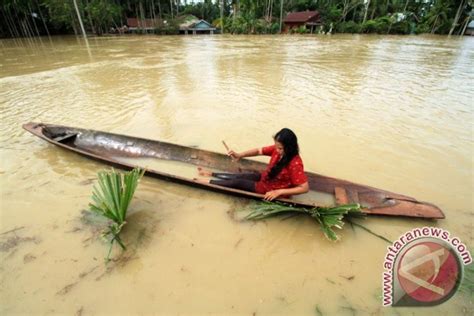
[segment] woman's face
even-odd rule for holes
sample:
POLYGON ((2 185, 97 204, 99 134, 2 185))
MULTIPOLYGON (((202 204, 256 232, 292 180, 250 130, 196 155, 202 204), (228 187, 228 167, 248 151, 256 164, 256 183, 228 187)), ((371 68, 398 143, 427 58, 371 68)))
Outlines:
POLYGON ((275 141, 275 148, 277 152, 280 156, 283 156, 284 152, 284 148, 283 144, 277 141, 275 141))

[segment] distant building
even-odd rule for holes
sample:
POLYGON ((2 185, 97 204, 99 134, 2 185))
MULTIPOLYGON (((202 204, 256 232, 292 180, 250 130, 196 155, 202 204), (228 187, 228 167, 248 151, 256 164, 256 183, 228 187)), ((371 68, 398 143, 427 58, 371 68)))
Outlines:
POLYGON ((159 24, 159 20, 147 19, 127 18, 127 22, 128 30, 132 32, 139 30, 150 31, 154 32, 153 31, 158 24, 159 24))
POLYGON ((194 20, 189 20, 184 23, 180 24, 180 33, 183 33, 187 35, 190 33, 194 35, 199 34, 213 34, 217 30, 216 29, 213 25, 208 22, 204 20, 200 20, 196 19, 194 20))
POLYGON ((474 36, 474 20, 472 21, 468 24, 464 33, 464 35, 467 35, 474 36))
POLYGON ((298 28, 304 25, 312 34, 317 26, 321 25, 321 19, 319 11, 303 11, 301 12, 293 12, 288 14, 283 21, 284 23, 284 32, 288 32, 291 29, 298 28))

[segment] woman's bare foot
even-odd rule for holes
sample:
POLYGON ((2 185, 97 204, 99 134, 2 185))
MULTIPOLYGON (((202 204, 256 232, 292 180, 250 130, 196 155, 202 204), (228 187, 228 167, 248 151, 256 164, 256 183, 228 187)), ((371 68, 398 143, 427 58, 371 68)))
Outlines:
POLYGON ((206 179, 194 178, 193 179, 194 181, 202 184, 209 184, 210 182, 210 181, 206 179))
POLYGON ((209 170, 205 169, 201 167, 196 168, 198 169, 198 174, 201 176, 207 177, 211 177, 212 176, 212 172, 209 170))

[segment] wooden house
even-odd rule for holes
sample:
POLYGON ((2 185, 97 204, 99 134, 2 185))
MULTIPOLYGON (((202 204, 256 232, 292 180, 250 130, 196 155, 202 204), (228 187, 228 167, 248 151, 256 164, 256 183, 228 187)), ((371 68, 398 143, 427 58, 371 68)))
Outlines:
POLYGON ((142 30, 147 32, 149 31, 153 32, 153 31, 160 22, 160 21, 152 19, 143 19, 131 18, 127 18, 127 22, 128 30, 132 32, 139 30, 142 30))
POLYGON ((303 26, 307 29, 312 33, 317 26, 321 25, 321 19, 319 11, 303 11, 301 12, 294 12, 290 13, 283 19, 284 25, 284 32, 288 32, 292 29, 297 28, 303 26))
POLYGON ((204 20, 197 20, 193 21, 189 21, 188 23, 180 25, 180 33, 183 33, 187 35, 190 33, 194 35, 199 34, 213 34, 217 30, 216 29, 213 25, 208 22, 204 20))

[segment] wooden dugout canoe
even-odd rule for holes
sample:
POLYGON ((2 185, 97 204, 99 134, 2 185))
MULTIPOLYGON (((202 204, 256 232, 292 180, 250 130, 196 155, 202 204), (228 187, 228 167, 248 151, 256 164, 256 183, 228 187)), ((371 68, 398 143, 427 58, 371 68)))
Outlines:
MULTIPOLYGON (((226 155, 209 151, 153 140, 78 128, 56 125, 31 122, 23 125, 24 129, 41 138, 53 144, 97 160, 125 169, 131 169, 136 166, 133 162, 134 158, 148 158, 171 161, 220 170, 226 172, 258 172, 266 168, 266 163, 245 159, 235 162, 226 155), (129 157, 125 163, 116 157, 129 157)), ((418 201, 411 197, 382 190, 375 188, 321 175, 315 173, 307 172, 310 190, 332 195, 335 204, 360 203, 363 207, 363 212, 367 214, 412 217, 431 219, 441 219, 445 217, 441 209, 432 204, 418 201)), ((190 177, 185 177, 147 168, 146 175, 220 192, 257 199, 262 199, 262 195, 235 189, 197 182, 190 177)), ((314 207, 317 203, 305 199, 305 195, 301 195, 296 199, 279 199, 279 201, 290 203, 306 207, 314 207)))

